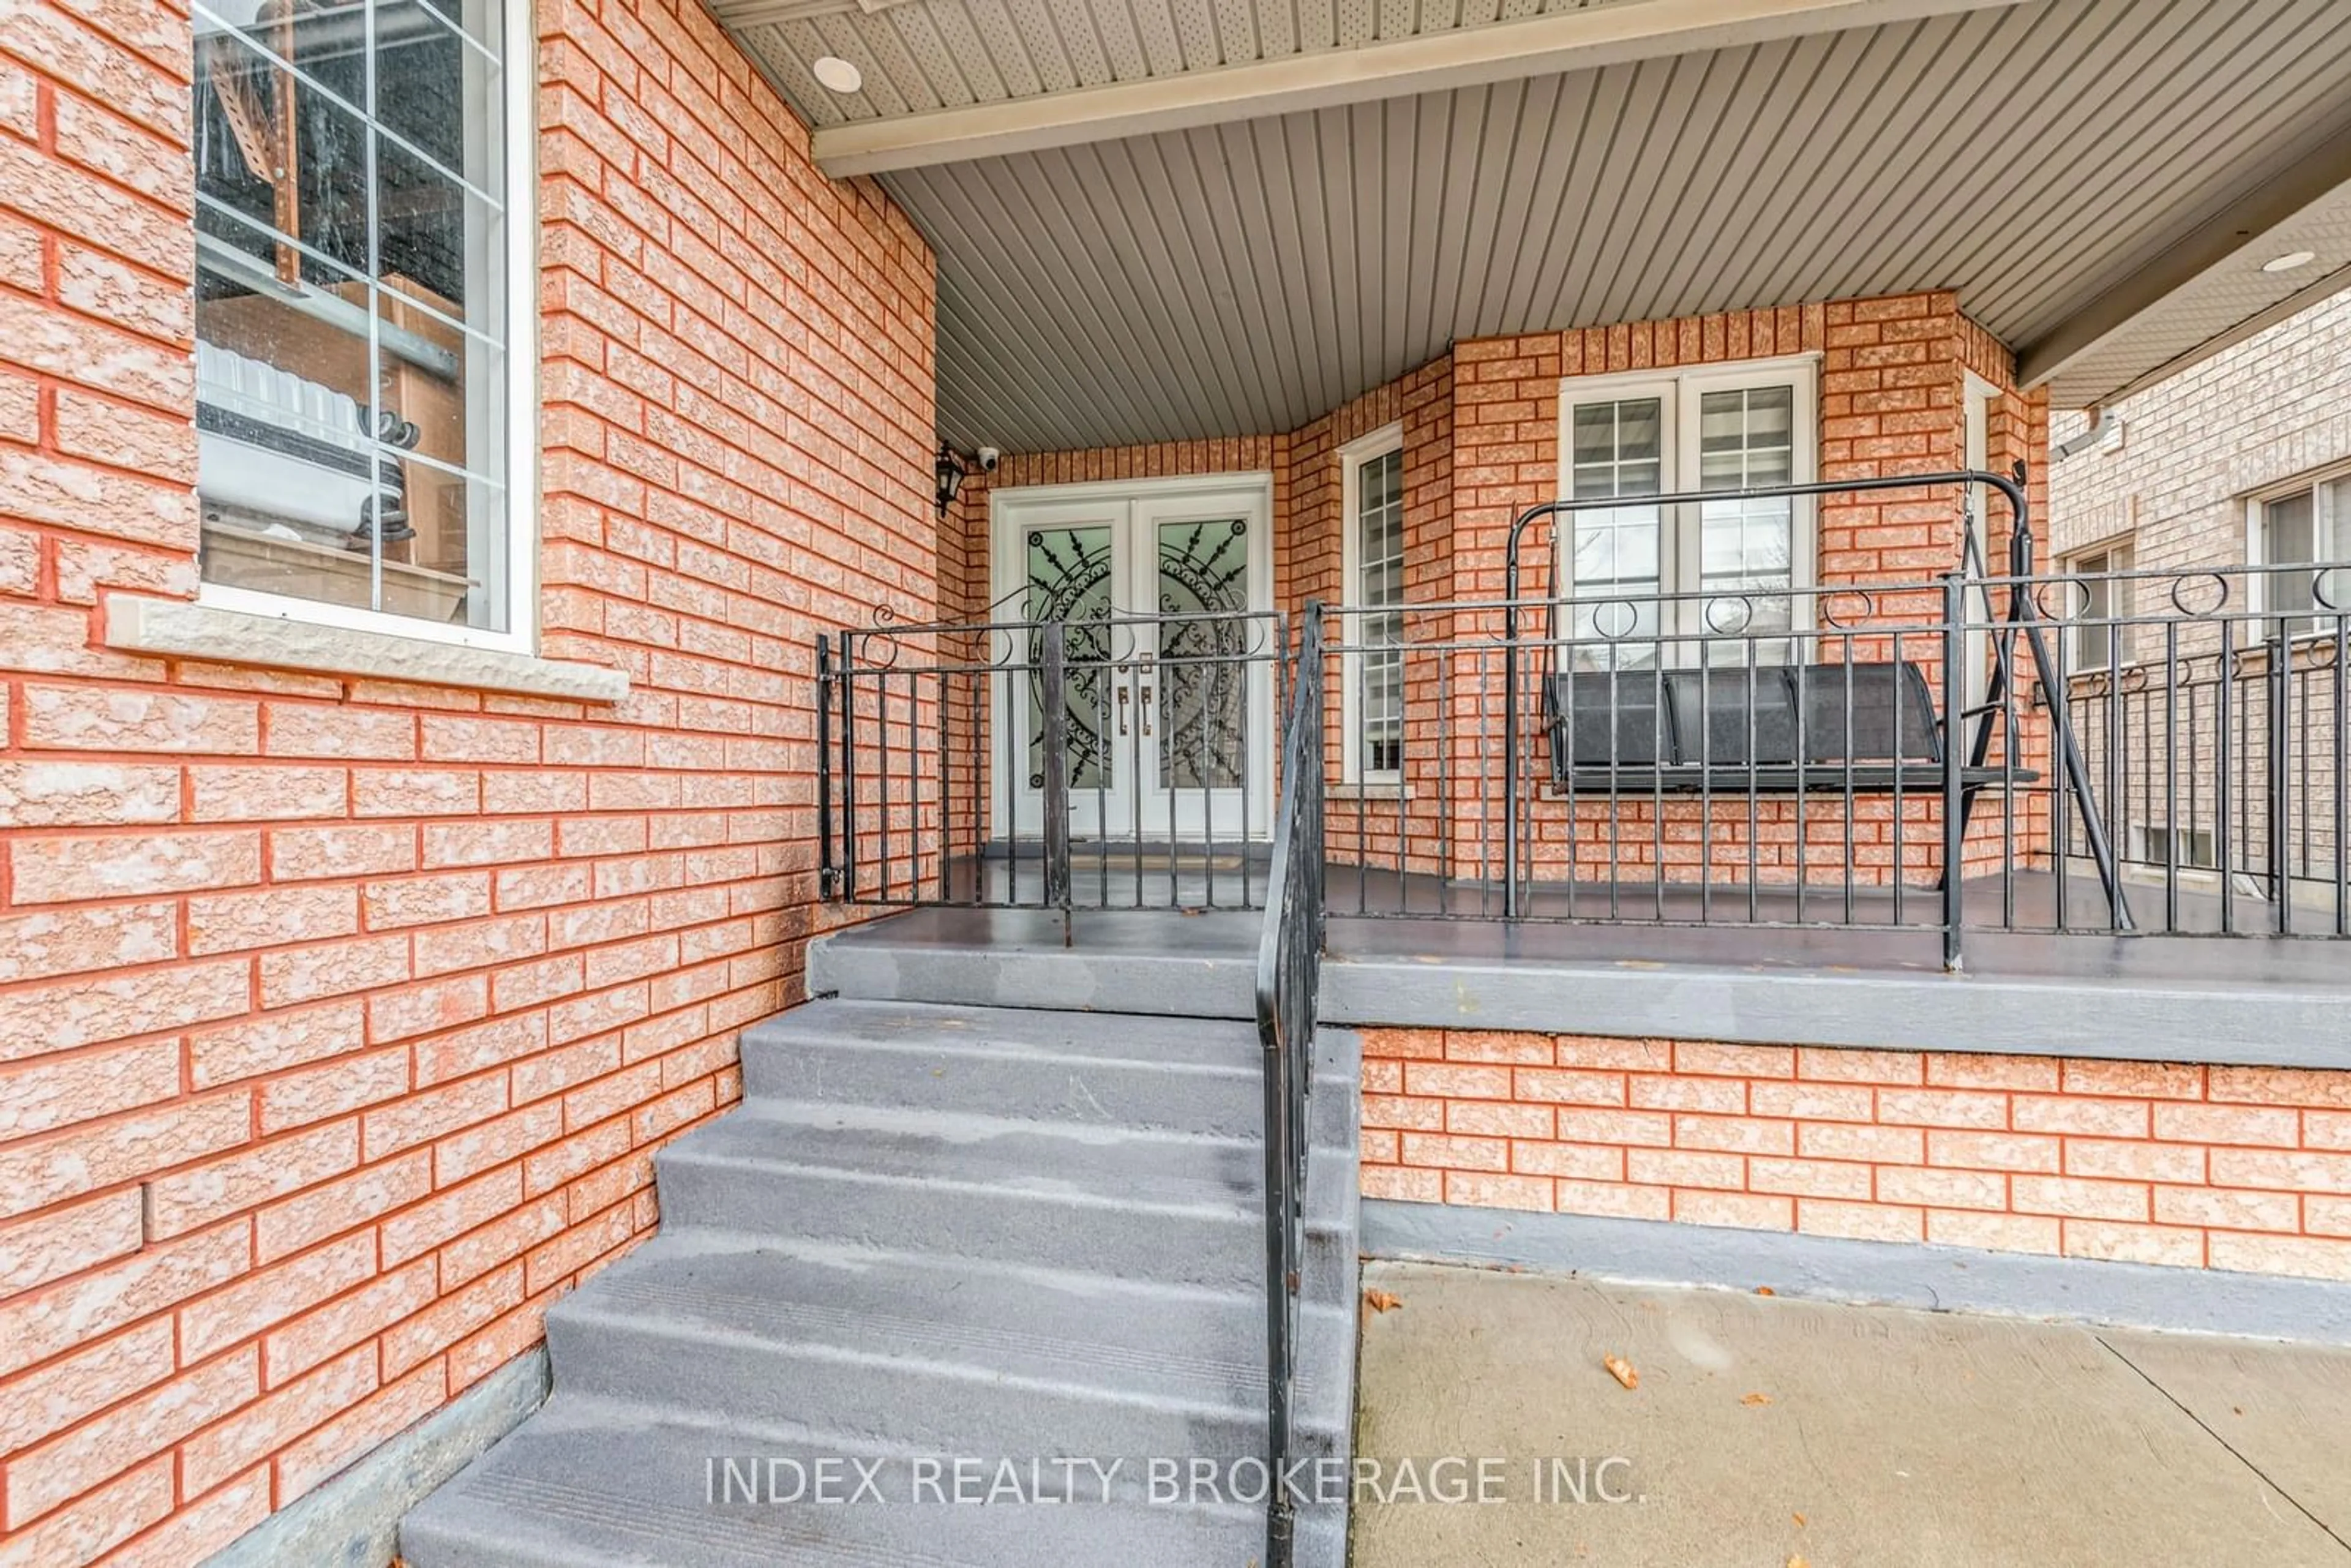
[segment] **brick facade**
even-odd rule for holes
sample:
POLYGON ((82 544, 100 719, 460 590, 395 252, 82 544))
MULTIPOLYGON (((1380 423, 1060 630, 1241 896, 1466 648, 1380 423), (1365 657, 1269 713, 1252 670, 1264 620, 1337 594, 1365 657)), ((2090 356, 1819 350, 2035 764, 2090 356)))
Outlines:
POLYGON ((1918 1242, 2351 1281, 2351 1072, 1943 1053, 1928 1050, 1857 1051, 1508 1032, 1376 1029, 1364 1031, 1363 1190, 1366 1197, 1781 1230, 1879 1241, 1918 1242))
MULTIPOLYGON (((1818 363, 1818 477, 1834 481, 1959 467, 1963 458, 1965 377, 1970 372, 1993 387, 1986 459, 1998 471, 2025 461, 2034 517, 2045 516, 2046 394, 2014 392, 2013 356, 1959 310, 1955 294, 1937 292, 1472 341, 1295 432, 1242 440, 1006 457, 992 484, 997 488, 1261 469, 1273 472, 1276 602, 1296 612, 1311 597, 1343 602, 1341 447, 1393 422, 1404 424, 1406 599, 1419 604, 1502 599, 1508 532, 1520 512, 1558 495, 1562 379, 1812 354, 1818 363)), ((1328 830, 1334 854, 1394 863, 1402 810, 1409 870, 1436 870, 1433 846, 1448 835, 1456 867, 1499 853, 1499 659, 1464 652, 1441 683, 1434 657, 1407 657, 1408 714, 1423 721, 1408 747, 1404 796, 1335 794, 1328 830), (1440 689, 1450 694, 1453 785, 1440 789, 1432 736, 1440 689), (1485 798, 1466 793, 1459 780, 1483 780, 1485 798)), ((1792 799, 1764 799, 1750 827, 1745 800, 1668 800, 1660 825, 1647 799, 1584 800, 1537 800, 1531 810, 1533 868, 1541 876, 1608 877, 1635 882, 1695 880, 1703 865, 1718 879, 1789 881, 1796 874, 1798 825, 1792 799)), ((1817 516, 1818 580, 1869 588, 1926 580, 1959 564, 1959 513, 1952 494, 1901 492, 1825 498, 1817 516)), ((1890 796, 1863 796, 1853 810, 1855 881, 1870 883, 1931 882, 1940 862, 1939 800, 1904 801, 1899 828, 1890 796)), ((944 554, 964 563, 959 592, 943 589, 942 618, 976 616, 987 600, 987 489, 975 476, 949 520, 944 554)), ((1809 881, 1840 883, 1846 864, 1844 812, 1817 800, 1806 804, 1802 863, 1809 881)), ((1855 622, 1932 620, 1941 610, 1932 592, 1836 604, 1855 622)), ((1970 837, 1970 864, 1989 869, 2001 852, 2002 826, 1997 808, 1980 810, 1970 837)), ((1539 527, 1527 538, 1523 593, 1538 597, 1548 589, 1549 534, 1539 527)), ((2013 805, 2015 839, 2029 850, 2046 831, 2046 797, 2032 794, 2013 805)), ((1416 619, 1415 639, 1493 635, 1500 628, 1416 619)), ((1912 636, 1899 652, 1939 682, 1940 646, 1912 636)), ((1988 547, 2004 570, 2008 518, 1997 501, 1988 507, 1988 547)), ((2041 768, 2046 735, 2028 712, 2020 766, 2041 768)), ((1856 640, 1857 657, 1891 657, 1889 638, 1856 640)), ((1334 678, 1327 749, 1339 756, 1340 706, 1334 678)), ((2037 533, 2036 562, 2048 562, 2045 528, 2037 533)), ((1844 657, 1833 638, 1823 656, 1844 657)))
POLYGON ((189 19, 171 0, 32 0, 0 26, 0 1563, 195 1563, 533 1343, 547 1302, 651 1230, 653 1146, 737 1098, 736 1030, 796 998, 815 902, 809 641, 820 625, 935 601, 933 270, 925 241, 872 183, 830 183, 808 161, 806 133, 701 6, 665 0, 548 0, 539 6, 543 651, 628 671, 633 689, 616 707, 131 656, 99 644, 107 598, 195 592, 189 19))
MULTIPOLYGON (((196 593, 188 16, 170 0, 30 0, 0 30, 0 1563, 177 1564, 200 1560, 538 1341, 547 1303, 651 1230, 653 1149, 737 1098, 737 1030, 800 998, 803 943, 817 926, 811 639, 828 627, 977 612, 987 601, 987 480, 974 476, 943 529, 931 510, 935 284, 925 243, 875 184, 818 175, 801 127, 705 11, 684 0, 548 0, 538 8, 540 639, 545 653, 625 670, 631 695, 604 706, 130 654, 103 643, 108 599, 196 593)), ((1501 532, 1555 484, 1558 380, 1582 371, 1818 352, 1824 476, 1955 462, 1961 369, 2008 386, 2009 358, 1939 294, 1468 344, 1298 431, 1103 453, 1008 456, 995 485, 1270 470, 1279 602, 1339 595, 1339 445, 1394 420, 1405 427, 1407 591, 1419 601, 1499 594, 1501 532)), ((1373 1171, 1435 1173, 1435 1197, 1478 1201, 1472 1176, 1528 1176, 1513 1144, 1622 1149, 1615 1184, 1687 1219, 1771 1194, 1754 1186, 1756 1155, 1688 1145, 1740 1166, 1633 1171, 1636 1124, 1571 1138, 1555 1103, 1399 1081, 1376 1095, 1437 1106, 1436 1164, 1405 1160, 1404 1125, 1374 1128, 1373 1171), (1454 1104, 1503 1107, 1525 1133, 1484 1133, 1454 1104)), ((2268 1171, 2277 1268, 2323 1273, 2336 1128, 2312 1102, 2290 1143, 2148 1168, 2149 1249, 2191 1229, 2223 1267, 2225 1220, 2166 1218, 2162 1193, 2268 1171)), ((1948 499, 1824 507, 1823 570, 1865 582, 1941 570, 1957 551, 1948 499)), ((1623 1082, 1625 1117, 1642 1078, 1737 1084, 1749 1121, 1771 1073, 1684 1065, 1680 1047, 1623 1082)), ((1912 1207, 2008 1218, 2071 1248, 2074 1225, 2018 1205, 2017 1180, 2077 1174, 2061 1140, 2057 1172, 2001 1173, 2001 1207, 1912 1207)), ((1994 460, 2038 455, 2045 410, 2010 394, 1995 418, 1994 460)), ((2155 1105, 2142 1139, 2217 1142, 2227 1128, 2155 1105)), ((2209 1110, 2226 1098, 2217 1071, 2175 1098, 2209 1110)), ((1414 833, 1459 832, 1422 796, 1414 833)))
MULTIPOLYGON (((1962 466, 1964 372, 1971 371, 2004 392, 1993 406, 1988 460, 1999 470, 2022 458, 2033 475, 2027 492, 2036 513, 2046 505, 2040 478, 2047 417, 2043 394, 2015 394, 2012 358, 1943 291, 1468 343, 1458 348, 1453 587, 1460 599, 1497 599, 1505 592, 1508 534, 1517 515, 1558 493, 1561 379, 1711 365, 1798 354, 1818 355, 1820 480, 1860 479, 1962 466)), ((1762 800, 1750 823, 1746 801, 1667 800, 1661 824, 1648 800, 1535 800, 1529 810, 1535 873, 1588 879, 1782 881, 1841 879, 1846 861, 1844 811, 1807 801, 1800 847, 1796 801, 1762 800)), ((1926 580, 1958 568, 1960 540, 1958 498, 1949 494, 1898 492, 1824 497, 1817 509, 1817 581, 1870 589, 1926 580)), ((1896 802, 1887 795, 1857 798, 1850 814, 1855 882, 1928 881, 1940 871, 1939 800, 1896 802)), ((1940 612, 1931 595, 1874 595, 1823 603, 1851 623, 1932 621, 1940 612)), ((1537 526, 1522 551, 1522 592, 1540 593, 1548 582, 1547 524, 1537 526)), ((1823 640, 1823 659, 1894 657, 1890 639, 1823 640)), ((1939 691, 1941 650, 1911 638, 1898 651, 1939 691)), ((1998 811, 1984 811, 1971 831, 1970 854, 1980 861, 1998 852, 1998 811)), ((1498 700, 1465 674, 1461 728, 1471 728, 1475 703, 1498 700)), ((1996 504, 1988 517, 1991 549, 2004 559, 2007 516, 1996 504)), ((2029 844, 2042 807, 2018 802, 2018 832, 2029 844)), ((2028 724, 2023 766, 2034 767, 2042 738, 2028 724)))

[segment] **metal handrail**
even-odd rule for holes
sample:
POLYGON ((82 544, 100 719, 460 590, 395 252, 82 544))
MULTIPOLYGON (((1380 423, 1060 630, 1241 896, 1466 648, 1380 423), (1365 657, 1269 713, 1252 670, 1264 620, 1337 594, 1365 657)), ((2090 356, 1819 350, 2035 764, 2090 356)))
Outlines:
POLYGON ((1344 779, 1334 763, 1327 840, 1332 916, 1612 925, 1828 928, 1941 936, 1944 963, 1958 967, 1963 931, 2109 936, 2351 937, 2351 560, 2076 572, 1957 574, 1863 583, 1738 584, 1676 593, 1593 589, 1572 597, 1528 587, 1517 639, 1501 634, 1512 601, 1496 598, 1322 606, 1323 656, 1361 695, 1327 705, 1353 734, 1344 779), (2086 880, 2098 868, 2094 832, 2104 835, 2137 918, 2086 880), (2039 671, 2025 632, 2043 633, 2051 666, 2039 671), (2070 737, 2085 766, 2065 767, 2060 737, 2070 737), (1708 606, 1698 617, 1663 610, 1676 600, 1708 606), (1515 694, 1499 702, 1510 660, 1520 674, 1515 694), (1521 899, 1503 906, 1509 869, 1521 899))
POLYGON ((820 633, 816 642, 818 876, 825 898, 852 905, 1010 907, 1059 912, 1067 937, 1074 907, 1261 908, 1261 843, 1273 760, 1246 740, 1288 697, 1288 615, 1277 610, 1106 614, 1056 620, 872 624, 820 633), (1147 797, 1113 783, 1144 779, 1146 753, 1155 753, 1159 779, 1147 797), (1178 811, 1201 824, 1196 841, 1178 832, 1178 811), (1082 845, 1087 871, 1079 884, 1073 841, 1082 845), (1132 726, 1127 703, 1131 685, 1139 697, 1132 726), (1238 866, 1224 860, 1239 844, 1238 866))
POLYGON ((1306 1111, 1312 1075, 1325 912, 1323 690, 1324 649, 1322 606, 1310 602, 1303 622, 1289 707, 1284 716, 1280 793, 1256 976, 1256 1016, 1265 1059, 1264 1077, 1269 1486, 1266 1558, 1268 1568, 1290 1568, 1294 1543, 1296 1507, 1286 1481, 1294 1446, 1293 1403, 1303 1241, 1302 1224, 1309 1134, 1306 1111))

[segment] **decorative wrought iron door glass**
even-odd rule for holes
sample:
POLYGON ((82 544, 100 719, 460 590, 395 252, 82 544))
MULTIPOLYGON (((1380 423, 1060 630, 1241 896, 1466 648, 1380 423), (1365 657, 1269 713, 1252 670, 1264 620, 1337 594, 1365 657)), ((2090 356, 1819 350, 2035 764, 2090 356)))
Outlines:
POLYGON ((1160 786, 1175 789, 1236 789, 1242 783, 1245 760, 1243 671, 1236 662, 1248 652, 1254 627, 1244 616, 1249 607, 1249 536, 1245 518, 1161 523, 1156 542, 1156 602, 1161 613, 1187 618, 1160 623, 1156 681, 1160 712, 1157 753, 1160 786))
MULTIPOLYGON (((1104 723, 1124 690, 1113 662, 1108 618, 1115 612, 1113 530, 1106 526, 1030 529, 1026 541, 1027 576, 1021 619, 1038 625, 1056 621, 1068 622, 1065 686, 1069 788, 1072 792, 1110 786, 1118 763, 1104 723)), ((1041 632, 1031 632, 1023 659, 1029 667, 1027 686, 1028 788, 1040 790, 1044 785, 1041 632)))

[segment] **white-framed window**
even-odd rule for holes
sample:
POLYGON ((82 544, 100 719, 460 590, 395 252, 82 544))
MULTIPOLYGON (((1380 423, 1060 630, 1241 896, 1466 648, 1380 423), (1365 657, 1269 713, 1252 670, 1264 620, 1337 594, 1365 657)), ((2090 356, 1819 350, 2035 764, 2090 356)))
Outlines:
POLYGON ((2158 865, 2175 864, 2186 868, 2212 869, 2218 866, 2212 832, 2210 829, 2189 828, 2174 829, 2167 824, 2133 824, 2130 859, 2140 863, 2158 865))
POLYGON ((201 601, 226 608, 524 652, 533 646, 536 567, 532 93, 536 52, 526 0, 193 0, 193 89, 201 601))
MULTIPOLYGON (((1745 662, 1750 642, 1759 663, 1792 657, 1793 640, 1771 634, 1804 630, 1806 615, 1792 591, 1813 582, 1815 509, 1808 497, 1773 497, 1667 507, 1636 504, 1567 513, 1557 530, 1560 584, 1578 603, 1564 633, 1583 642, 1577 662, 1594 667, 1647 667, 1662 656, 1670 664, 1745 662)), ((1569 379, 1561 383, 1562 495, 1577 501, 1811 483, 1817 474, 1816 361, 1805 356, 1670 372, 1569 379)))
POLYGON ((1343 778, 1351 782, 1395 782, 1401 779, 1404 712, 1404 617, 1398 609, 1405 601, 1403 442, 1401 425, 1395 423, 1349 444, 1339 454, 1343 473, 1343 604, 1360 612, 1345 616, 1341 634, 1352 651, 1342 664, 1343 778))
POLYGON ((2070 619, 2067 664, 2074 672, 2103 669, 2128 661, 2128 629, 2114 624, 2116 618, 2132 614, 2130 581, 2108 575, 2131 571, 2133 556, 2129 544, 2116 540, 2068 557, 2064 570, 2076 580, 2067 591, 2070 619))
MULTIPOLYGON (((2253 497, 2248 507, 2248 560, 2255 566, 2300 568, 2343 562, 2351 552, 2351 469, 2338 469, 2253 497)), ((2252 574, 2258 608, 2264 613, 2290 616, 2296 634, 2332 628, 2334 612, 2351 608, 2351 570, 2324 570, 2261 571, 2252 574)))

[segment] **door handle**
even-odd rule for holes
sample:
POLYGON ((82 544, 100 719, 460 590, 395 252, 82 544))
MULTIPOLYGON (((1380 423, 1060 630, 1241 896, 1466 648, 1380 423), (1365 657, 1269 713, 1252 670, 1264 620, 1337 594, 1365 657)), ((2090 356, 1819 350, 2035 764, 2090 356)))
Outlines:
POLYGON ((1118 718, 1116 734, 1125 736, 1128 732, 1127 716, 1130 691, 1123 685, 1116 690, 1116 696, 1118 718))
POLYGON ((1145 737, 1152 736, 1150 707, 1153 696, 1153 688, 1147 684, 1141 686, 1139 702, 1141 735, 1145 737))

